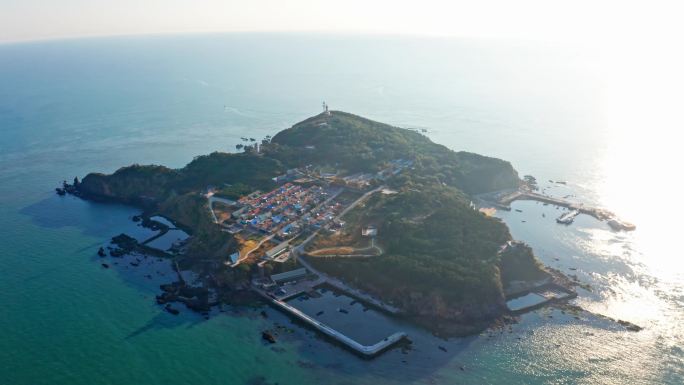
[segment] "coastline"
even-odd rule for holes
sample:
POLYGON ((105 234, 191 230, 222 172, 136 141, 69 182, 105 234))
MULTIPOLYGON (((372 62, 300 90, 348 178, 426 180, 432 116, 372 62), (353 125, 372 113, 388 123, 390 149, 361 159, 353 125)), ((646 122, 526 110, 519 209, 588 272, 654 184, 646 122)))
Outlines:
MULTIPOLYGON (((156 299, 169 313, 178 314, 169 303, 180 302, 192 309, 205 313, 212 307, 250 290, 275 298, 277 292, 284 290, 272 270, 297 281, 298 269, 320 277, 331 274, 350 294, 362 290, 377 299, 381 308, 397 307, 404 317, 436 333, 461 336, 477 333, 490 326, 509 323, 511 317, 533 309, 574 298, 573 281, 559 272, 552 274, 540 264, 529 246, 512 240, 507 226, 476 211, 468 198, 492 193, 502 206, 507 198, 499 192, 483 193, 497 187, 516 185, 519 199, 524 183, 508 162, 471 153, 455 152, 432 142, 421 134, 371 121, 349 113, 325 111, 263 140, 261 145, 243 145, 244 154, 218 153, 197 157, 183 169, 135 165, 121 168, 111 175, 89 174, 83 179, 56 189, 58 195, 71 194, 93 201, 114 201, 143 208, 142 222, 148 225, 152 215, 163 215, 175 225, 184 224, 190 236, 170 254, 163 249, 159 255, 171 257, 179 279, 161 287, 163 293, 156 299), (394 230, 382 228, 380 241, 388 243, 389 257, 398 257, 402 264, 395 278, 408 278, 409 285, 388 288, 375 285, 377 275, 346 283, 349 277, 320 266, 313 268, 303 258, 298 264, 297 255, 309 241, 320 233, 333 234, 342 228, 357 231, 356 227, 345 227, 343 216, 359 204, 368 212, 374 212, 371 245, 377 238, 376 218, 394 218, 402 225, 394 230), (385 141, 399 153, 416 152, 411 158, 394 158, 393 153, 383 154, 370 173, 348 153, 360 139, 385 134, 385 141), (335 160, 348 162, 353 172, 330 172, 330 166, 301 166, 285 170, 280 161, 296 163, 329 160, 329 152, 335 153, 335 160), (536 294, 544 299, 532 306, 512 309, 507 306, 513 281, 517 282, 521 296, 536 294), (216 194, 237 194, 241 199, 226 201, 228 208, 217 214, 209 198, 216 194), (329 137, 339 130, 357 130, 357 136, 349 142, 330 144, 329 137), (453 187, 424 178, 426 174, 453 173, 453 187), (454 163, 433 168, 434 162, 418 163, 428 153, 454 163), (196 272, 200 278, 193 286, 182 279, 181 268, 196 272), (423 280, 410 280, 417 267, 427 280, 438 276, 440 281, 426 287, 423 280), (268 276, 263 265, 284 252, 286 259, 269 266, 268 276), (451 245, 445 241, 473 230, 473 235, 451 245), (456 232, 433 237, 444 229, 444 223, 452 223, 456 232), (397 237, 403 230, 417 236, 413 244, 404 242, 408 237, 397 237), (332 146, 327 151, 305 143, 313 135, 320 146, 332 146), (290 158, 304 145, 307 150, 299 160, 290 158), (288 244, 301 236, 307 237, 303 243, 292 248, 288 244), (220 189, 211 184, 227 180, 233 182, 220 189), (351 196, 334 201, 346 187, 351 196), (230 266, 226 261, 228 254, 239 256, 230 266), (545 294, 553 286, 562 295, 545 294), (294 220, 280 226, 285 214, 294 220), (414 258, 424 258, 424 266, 416 265, 414 258), (475 175, 478 168, 486 168, 486 175, 475 175), (415 205, 429 212, 410 211, 415 205), (286 207, 283 211, 271 212, 272 207, 286 207), (469 254, 458 253, 463 248, 472 249, 469 254), (375 194, 380 190, 394 191, 390 194, 375 194), (289 235, 292 225, 297 229, 293 237, 289 235), (434 266, 448 267, 445 274, 434 266), (306 207, 301 205, 300 197, 308 202, 306 207), (465 191, 480 192, 469 196, 465 191), (263 186, 265 193, 253 186, 263 186), (471 173, 465 177, 463 167, 471 173), (500 244, 498 252, 492 245, 500 244), (410 186, 422 186, 422 191, 410 186), (421 173, 416 166, 425 168, 421 173)), ((123 235, 112 239, 119 247, 114 253, 147 252, 149 242, 164 236, 169 229, 164 225, 159 235, 140 243, 123 235)), ((378 255, 369 257, 370 264, 385 257, 382 247, 378 255)))
MULTIPOLYGON (((519 315, 536 309, 540 307, 555 306, 572 298, 568 298, 557 301, 549 301, 540 306, 528 309, 522 312, 513 312, 498 304, 479 304, 478 307, 501 308, 502 310, 494 312, 495 316, 473 319, 464 323, 454 322, 453 320, 396 314, 395 317, 406 320, 429 331, 435 335, 444 338, 455 338, 471 336, 489 330, 494 330, 517 322, 519 315)), ((162 285, 160 294, 157 298, 157 303, 161 305, 177 302, 185 305, 190 310, 194 311, 203 316, 207 316, 208 312, 211 308, 224 303, 228 305, 243 305, 257 301, 267 305, 268 301, 262 302, 264 294, 245 286, 237 289, 233 288, 222 291, 216 288, 199 288, 215 291, 215 298, 223 298, 223 301, 206 302, 202 304, 180 295, 179 290, 187 284, 179 279, 162 285), (251 292, 262 296, 246 295, 251 292)), ((147 247, 141 243, 119 246, 125 254, 136 253, 164 258, 177 274, 179 270, 174 266, 173 255, 159 250, 147 247)), ((551 273, 551 283, 557 284, 568 290, 580 284, 572 280, 559 271, 547 268, 551 273)), ((541 286, 548 285, 548 281, 540 285, 535 281, 531 281, 526 288, 514 293, 506 293, 506 298, 515 297, 534 290, 541 286)), ((112 203, 128 205, 132 207, 139 208, 129 202, 123 202, 111 197, 97 197, 94 201, 100 203, 112 203)), ((150 221, 151 217, 160 214, 148 208, 140 214, 141 222, 150 221)), ((176 220, 172 218, 164 217, 180 228, 176 220)), ((79 198, 90 200, 91 196, 83 195, 79 198)), ((164 234, 157 234, 153 238, 159 237, 164 234)))

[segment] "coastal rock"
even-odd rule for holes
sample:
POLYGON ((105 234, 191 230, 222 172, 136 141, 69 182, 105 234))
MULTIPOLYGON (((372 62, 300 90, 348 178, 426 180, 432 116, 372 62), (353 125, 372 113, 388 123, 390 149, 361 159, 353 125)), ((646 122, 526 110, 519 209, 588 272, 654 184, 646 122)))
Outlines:
POLYGON ((269 331, 267 330, 262 332, 262 338, 272 344, 277 342, 275 336, 269 331))
POLYGON ((177 315, 181 312, 180 311, 174 308, 169 305, 167 305, 166 304, 165 309, 168 313, 175 315, 177 315))

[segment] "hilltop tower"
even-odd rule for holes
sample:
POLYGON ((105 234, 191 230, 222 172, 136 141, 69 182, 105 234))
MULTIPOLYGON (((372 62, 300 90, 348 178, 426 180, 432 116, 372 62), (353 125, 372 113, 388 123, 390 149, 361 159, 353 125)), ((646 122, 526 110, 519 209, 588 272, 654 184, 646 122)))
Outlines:
POLYGON ((325 101, 322 103, 324 110, 324 114, 328 116, 330 116, 331 115, 329 109, 329 107, 325 101))

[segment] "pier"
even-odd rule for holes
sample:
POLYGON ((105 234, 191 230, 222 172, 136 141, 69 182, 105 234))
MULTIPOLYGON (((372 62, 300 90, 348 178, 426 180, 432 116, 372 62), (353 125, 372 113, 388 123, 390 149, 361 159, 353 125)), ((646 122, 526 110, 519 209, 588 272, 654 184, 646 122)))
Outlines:
POLYGON ((333 339, 349 349, 365 358, 372 358, 408 336, 403 332, 397 332, 372 345, 364 345, 323 323, 311 317, 283 301, 274 298, 262 290, 254 288, 254 290, 267 300, 274 306, 317 330, 327 336, 333 339))
POLYGON ((633 230, 637 227, 632 224, 621 220, 613 213, 607 210, 599 208, 587 206, 581 203, 569 201, 561 198, 557 198, 541 194, 524 189, 520 189, 496 198, 494 203, 498 206, 505 209, 510 210, 510 204, 516 200, 532 200, 567 208, 578 213, 572 213, 569 223, 564 221, 558 223, 568 224, 580 213, 589 215, 601 221, 607 221, 610 226, 616 230, 633 230))
POLYGON ((571 224, 574 220, 575 217, 581 213, 577 210, 573 210, 563 214, 559 217, 556 220, 557 223, 562 224, 571 224))
POLYGON ((606 210, 598 208, 586 206, 584 204, 570 201, 541 194, 529 191, 522 190, 518 190, 499 199, 498 203, 502 205, 509 206, 514 200, 532 200, 567 208, 572 210, 576 210, 580 213, 588 214, 599 220, 606 220, 614 217, 614 214, 606 210))

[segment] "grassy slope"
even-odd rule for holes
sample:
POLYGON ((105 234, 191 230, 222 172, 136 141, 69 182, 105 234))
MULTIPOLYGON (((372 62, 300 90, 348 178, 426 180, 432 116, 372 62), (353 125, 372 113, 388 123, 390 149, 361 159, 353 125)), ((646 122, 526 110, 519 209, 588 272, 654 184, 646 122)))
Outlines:
POLYGON ((377 242, 385 251, 384 255, 367 259, 327 258, 323 259, 309 258, 319 268, 343 279, 403 308, 409 315, 461 322, 466 322, 474 318, 487 319, 497 316, 503 309, 503 296, 497 251, 510 237, 507 227, 497 220, 485 216, 470 207, 466 199, 453 188, 432 185, 423 187, 419 190, 414 186, 391 196, 376 194, 366 204, 351 211, 346 217, 349 238, 360 232, 362 227, 370 223, 377 225, 379 230, 377 242))
POLYGON ((455 152, 442 145, 434 143, 425 136, 416 132, 391 126, 346 113, 334 111, 331 116, 319 115, 306 120, 278 133, 272 141, 275 145, 272 151, 282 162, 290 165, 323 164, 337 165, 351 172, 377 170, 387 161, 399 158, 415 159, 416 167, 422 174, 435 176, 442 182, 458 188, 467 193, 477 193, 515 187, 519 182, 518 175, 509 162, 466 152, 455 152), (315 149, 305 149, 313 145, 315 149))

